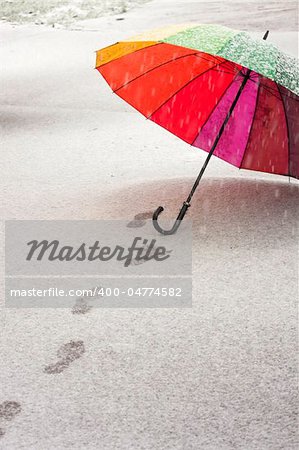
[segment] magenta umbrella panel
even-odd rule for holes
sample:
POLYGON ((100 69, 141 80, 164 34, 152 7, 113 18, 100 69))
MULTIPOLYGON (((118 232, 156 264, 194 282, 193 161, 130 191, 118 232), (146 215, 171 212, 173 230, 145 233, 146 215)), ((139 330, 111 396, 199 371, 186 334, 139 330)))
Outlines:
MULTIPOLYGON (((214 155, 240 168, 290 176, 299 179, 299 154, 298 143, 299 131, 296 127, 299 115, 299 98, 283 87, 275 85, 271 80, 263 79, 251 70, 248 81, 245 85, 233 112, 214 151, 214 155)), ((229 109, 239 90, 245 75, 246 70, 237 75, 229 87, 224 93, 217 107, 211 113, 208 119, 192 143, 194 146, 210 152, 217 135, 229 109)))

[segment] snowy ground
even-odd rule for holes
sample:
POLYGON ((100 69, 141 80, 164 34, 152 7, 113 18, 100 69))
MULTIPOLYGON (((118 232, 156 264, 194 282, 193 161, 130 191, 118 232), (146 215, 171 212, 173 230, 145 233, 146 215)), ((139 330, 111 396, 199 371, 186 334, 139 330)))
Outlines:
MULTIPOLYGON (((112 310, 90 309, 84 314, 75 314, 70 310, 1 310, 4 329, 1 340, 0 447, 4 449, 172 449, 226 449, 296 449, 297 362, 296 358, 298 277, 298 183, 278 177, 240 171, 214 158, 189 211, 193 222, 193 308, 186 310, 112 310), (56 353, 68 352, 70 341, 74 341, 73 360, 60 374, 51 373, 48 367, 57 360, 56 353)), ((82 31, 57 30, 42 26, 1 24, 1 61, 6 61, 1 71, 2 99, 1 219, 85 219, 122 218, 132 220, 136 214, 151 211, 161 204, 166 206, 165 214, 174 217, 205 156, 142 117, 110 92, 106 84, 94 69, 94 50, 145 29, 180 22, 215 22, 246 29, 259 35, 270 29, 269 39, 289 53, 297 56, 297 3, 284 1, 268 2, 203 2, 155 0, 120 16, 108 16, 74 24, 82 31)))
POLYGON ((39 25, 49 25, 53 27, 68 27, 79 20, 83 20, 96 18, 110 14, 119 14, 127 12, 131 8, 144 3, 149 0, 46 0, 0 0, 0 19, 14 23, 33 23, 39 25))

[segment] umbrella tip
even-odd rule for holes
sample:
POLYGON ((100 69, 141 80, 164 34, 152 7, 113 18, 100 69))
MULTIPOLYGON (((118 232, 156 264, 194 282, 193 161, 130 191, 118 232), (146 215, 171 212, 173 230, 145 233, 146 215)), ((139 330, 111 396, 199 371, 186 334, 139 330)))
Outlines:
POLYGON ((266 40, 269 34, 269 30, 268 29, 264 35, 263 40, 266 40))

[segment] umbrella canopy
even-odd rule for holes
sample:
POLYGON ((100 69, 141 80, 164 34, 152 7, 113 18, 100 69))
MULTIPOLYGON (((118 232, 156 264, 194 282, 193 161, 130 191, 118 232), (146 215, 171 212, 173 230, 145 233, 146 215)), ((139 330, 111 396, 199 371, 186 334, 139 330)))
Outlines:
POLYGON ((188 143, 203 150, 210 151, 221 124, 241 84, 247 68, 251 69, 249 80, 219 142, 214 155, 240 168, 291 176, 299 179, 299 78, 298 61, 280 51, 277 47, 262 40, 255 40, 248 33, 235 31, 225 27, 214 25, 193 26, 175 33, 172 28, 141 36, 132 41, 120 42, 97 52, 96 67, 116 93, 148 118, 165 128, 188 143))
MULTIPOLYGON (((96 67, 108 83, 114 92, 147 117, 191 145, 209 152, 209 157, 213 154, 239 168, 265 172, 299 178, 299 77, 298 60, 281 52, 276 46, 266 43, 268 31, 262 40, 254 39, 247 33, 216 25, 194 25, 188 26, 172 27, 147 34, 109 46, 97 52, 96 67)), ((188 207, 194 190, 187 200, 188 207)))

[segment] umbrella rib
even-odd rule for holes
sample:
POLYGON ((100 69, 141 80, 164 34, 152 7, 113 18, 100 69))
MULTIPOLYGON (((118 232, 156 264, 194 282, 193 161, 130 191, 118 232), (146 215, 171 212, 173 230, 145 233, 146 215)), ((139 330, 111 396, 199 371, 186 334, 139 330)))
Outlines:
POLYGON ((249 132, 247 141, 243 155, 239 166, 239 169, 241 169, 245 156, 247 149, 252 133, 253 129, 253 125, 255 120, 258 104, 260 95, 260 86, 259 82, 255 82, 259 85, 257 94, 255 108, 254 113, 251 124, 250 132, 249 132))
POLYGON ((263 87, 263 89, 274 96, 280 101, 281 101, 281 98, 275 95, 274 91, 275 90, 271 88, 265 84, 261 82, 256 81, 252 79, 248 79, 253 83, 258 84, 258 85, 263 87))
POLYGON ((226 69, 228 69, 227 72, 221 71, 223 73, 227 73, 232 74, 237 73, 236 66, 236 64, 231 62, 231 61, 224 59, 226 58, 219 57, 218 59, 217 55, 210 55, 209 53, 202 52, 202 54, 198 53, 195 54, 195 56, 209 62, 214 59, 215 59, 220 63, 213 67, 217 67, 221 64, 225 63, 228 65, 230 64, 232 67, 232 69, 229 73, 229 68, 226 69), (211 59, 205 58, 201 55, 204 54, 206 54, 211 56, 213 58, 211 59))
MULTIPOLYGON (((291 96, 284 94, 280 92, 280 97, 276 97, 280 100, 284 97, 288 97, 287 98, 291 96)), ((289 91, 293 94, 295 94, 293 95, 297 97, 296 98, 292 97, 293 100, 299 102, 299 98, 296 94, 291 91, 289 91)), ((282 86, 278 83, 276 83, 277 87, 282 86)), ((270 87, 269 90, 271 89, 270 87)))
POLYGON ((281 99, 283 106, 285 117, 287 131, 288 145, 288 173, 289 177, 291 176, 290 171, 290 136, 288 120, 286 112, 286 109, 285 104, 283 99, 282 94, 279 88, 279 85, 277 85, 277 88, 279 93, 281 97, 281 99))
MULTIPOLYGON (((231 66, 231 73, 237 73, 238 69, 236 71, 238 64, 224 58, 220 56, 218 58, 218 55, 210 55, 215 59, 216 59, 221 63, 225 62, 226 64, 231 66)), ((200 58, 205 59, 204 57, 198 53, 194 56, 196 56, 200 58)), ((206 59, 207 61, 211 61, 207 59, 206 59)), ((204 53, 206 52, 201 52, 204 53)), ((205 53, 208 54, 210 53, 205 53)), ((228 68, 229 70, 229 67, 228 68)))
POLYGON ((193 146, 197 138, 201 131, 207 123, 209 120, 211 116, 220 103, 225 94, 233 82, 235 82, 237 77, 241 72, 240 70, 236 75, 234 79, 232 81, 223 92, 220 97, 218 102, 217 103, 212 109, 208 117, 204 123, 201 127, 199 131, 196 133, 195 137, 190 145, 193 146))
POLYGON ((277 91, 274 90, 274 88, 272 88, 269 86, 261 82, 260 84, 266 92, 267 92, 274 96, 277 100, 282 101, 282 97, 278 95, 277 96, 277 91))
MULTIPOLYGON (((116 61, 129 55, 146 49, 150 47, 152 47, 163 44, 161 43, 163 42, 158 42, 146 47, 139 48, 129 53, 121 55, 105 63, 95 67, 95 69, 98 69, 103 67, 111 63, 112 62, 116 61)), ((119 44, 123 42, 127 42, 129 43, 130 41, 120 41, 116 43, 106 47, 103 49, 97 51, 96 53, 106 49, 107 48, 112 47, 119 44)), ((138 42, 136 41, 131 41, 133 42, 138 42)), ((141 42, 145 42, 147 41, 143 41, 141 42)))
MULTIPOLYGON (((282 101, 282 98, 285 97, 289 97, 289 96, 280 92, 280 96, 276 95, 275 92, 274 88, 272 88, 269 86, 261 82, 259 84, 268 92, 273 95, 280 101, 282 101)), ((297 95, 291 91, 289 91, 293 94, 298 98, 294 98, 292 97, 294 101, 299 101, 299 99, 297 95)), ((273 81, 278 87, 280 86, 279 83, 278 83, 273 80, 270 81, 273 81)), ((250 79, 251 82, 258 83, 254 80, 250 79)))
POLYGON ((247 70, 250 69, 237 63, 229 60, 225 58, 222 59, 225 59, 228 65, 232 66, 232 68, 235 68, 236 66, 244 68, 246 68, 247 70))
POLYGON ((225 63, 227 61, 223 61, 225 62, 215 65, 212 67, 197 75, 185 84, 168 98, 155 110, 146 118, 150 119, 151 118, 153 114, 154 114, 162 107, 172 98, 176 95, 183 89, 191 83, 196 79, 203 75, 211 70, 213 70, 215 66, 220 66, 220 65, 225 63))
MULTIPOLYGON (((112 91, 115 92, 116 92, 121 89, 138 79, 151 72, 161 67, 180 59, 182 59, 189 56, 197 56, 198 51, 197 53, 193 52, 192 53, 184 55, 182 55, 178 57, 162 63, 144 72, 131 80, 130 80, 119 87, 116 89, 112 91)), ((212 59, 206 59, 206 61, 210 62, 214 60, 212 59)), ((218 63, 220 64, 216 64, 212 67, 216 67, 222 63, 218 63)))
POLYGON ((237 75, 238 72, 229 71, 219 70, 213 68, 210 70, 217 72, 221 73, 222 74, 236 75, 235 74, 237 75))
POLYGON ((272 91, 271 88, 270 88, 265 84, 262 83, 260 84, 265 91, 274 96, 277 100, 282 101, 281 97, 280 97, 277 95, 276 94, 273 89, 272 91))
MULTIPOLYGON (((194 55, 197 57, 207 61, 211 61, 211 59, 205 58, 201 55, 204 54, 209 55, 215 60, 215 59, 221 63, 226 59, 221 57, 220 57, 217 55, 211 55, 210 54, 205 52, 201 52, 197 50, 196 54, 194 55)), ((225 62, 229 62, 231 61, 227 61, 225 62)))
POLYGON ((119 87, 116 89, 112 91, 115 92, 116 92, 121 89, 138 79, 147 74, 159 68, 172 62, 186 57, 195 55, 194 51, 193 53, 191 53, 186 55, 182 55, 178 57, 164 62, 144 72, 131 80, 130 80, 119 87))

